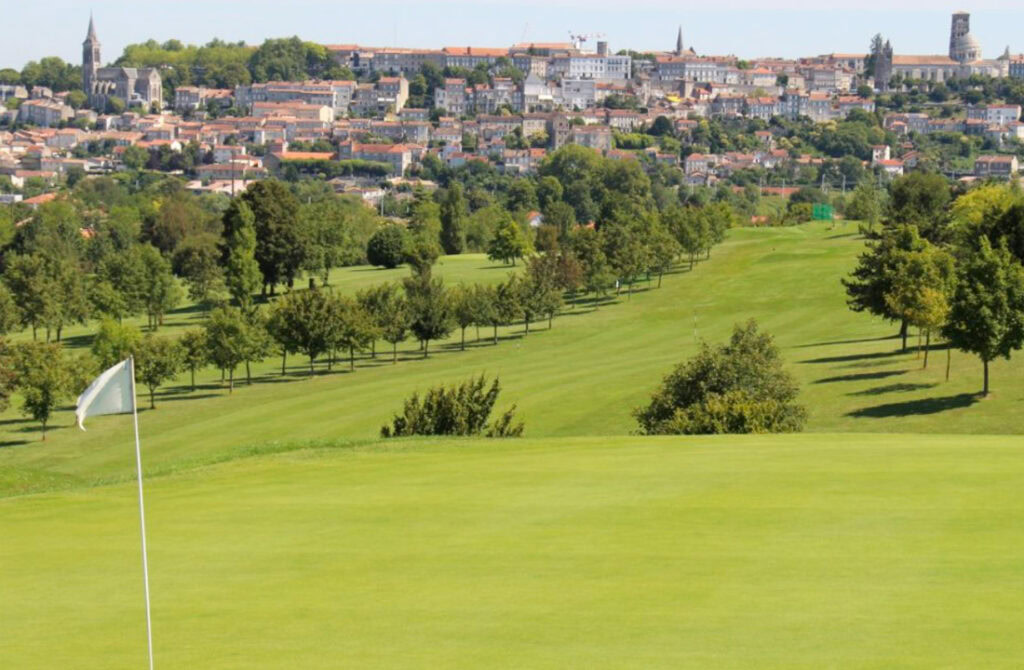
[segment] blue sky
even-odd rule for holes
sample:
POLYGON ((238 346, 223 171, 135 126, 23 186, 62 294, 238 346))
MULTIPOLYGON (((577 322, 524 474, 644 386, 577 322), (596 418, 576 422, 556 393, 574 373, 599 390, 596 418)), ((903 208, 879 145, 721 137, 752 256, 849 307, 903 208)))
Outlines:
POLYGON ((972 11, 972 30, 982 43, 985 57, 997 57, 1008 44, 1014 53, 1024 52, 1024 0, 980 0, 972 3, 914 0, 859 0, 855 3, 821 0, 807 10, 808 3, 795 0, 722 0, 692 4, 677 0, 447 0, 438 2, 397 0, 350 1, 186 0, 151 2, 136 0, 30 2, 26 0, 3 0, 4 34, 0 41, 0 67, 20 67, 27 61, 53 54, 78 63, 91 8, 94 13, 105 62, 114 60, 126 44, 152 38, 162 41, 175 37, 189 43, 205 43, 214 37, 257 44, 265 38, 296 35, 320 43, 355 43, 379 46, 439 47, 448 45, 505 46, 521 41, 565 41, 569 31, 606 34, 612 48, 667 49, 673 47, 677 25, 683 25, 685 42, 701 53, 733 53, 742 57, 812 55, 831 51, 864 52, 871 36, 879 31, 891 39, 897 53, 945 53, 951 12, 957 9, 972 11))

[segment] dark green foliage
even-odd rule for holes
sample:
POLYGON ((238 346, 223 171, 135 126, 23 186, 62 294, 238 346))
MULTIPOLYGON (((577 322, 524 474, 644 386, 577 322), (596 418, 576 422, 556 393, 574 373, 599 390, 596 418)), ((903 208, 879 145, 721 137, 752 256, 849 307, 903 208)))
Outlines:
MULTIPOLYGON (((897 263, 901 252, 920 251, 925 248, 925 241, 921 239, 915 227, 902 225, 894 227, 887 227, 878 239, 867 241, 867 251, 860 255, 857 266, 851 273, 851 277, 840 280, 846 289, 848 298, 847 303, 851 310, 859 312, 864 311, 889 320, 900 320, 899 315, 894 312, 886 300, 886 295, 892 293, 898 278, 897 263)), ((905 324, 901 329, 904 339, 904 349, 906 330, 905 324)))
MULTIPOLYGON (((298 220, 299 203, 289 189, 281 182, 274 180, 263 180, 250 185, 241 197, 252 211, 257 242, 255 256, 265 285, 273 291, 275 286, 280 283, 292 284, 305 259, 306 250, 298 220)), ((225 237, 233 234, 225 220, 225 237)))
POLYGON ((49 420, 53 412, 84 389, 93 370, 85 358, 72 359, 65 354, 60 344, 52 343, 27 342, 14 346, 10 360, 14 370, 17 388, 21 395, 24 414, 39 422, 42 429, 41 439, 45 440, 49 420))
POLYGON ((496 377, 488 388, 486 378, 482 375, 450 387, 440 385, 429 389, 421 399, 417 392, 406 400, 401 414, 394 417, 391 426, 384 425, 381 430, 382 437, 397 437, 417 435, 449 435, 468 436, 485 434, 489 437, 521 437, 524 428, 523 424, 514 420, 515 405, 489 427, 487 422, 500 392, 500 382, 496 377))
POLYGON ((291 291, 281 297, 272 307, 266 328, 273 339, 277 342, 284 353, 301 353, 309 357, 309 372, 313 373, 315 359, 329 351, 332 344, 332 297, 321 290, 291 291))
POLYGON ((516 259, 524 257, 530 250, 530 245, 528 240, 517 223, 511 217, 506 215, 498 225, 488 247, 488 257, 492 260, 498 260, 515 265, 516 259))
POLYGON ((950 305, 950 312, 947 325, 943 329, 943 335, 957 348, 977 355, 982 359, 984 370, 983 394, 989 393, 989 362, 1000 356, 1009 359, 1011 352, 1024 346, 1024 270, 1004 246, 993 249, 987 239, 982 237, 977 250, 969 252, 961 261, 957 269, 957 281, 950 305))
POLYGON ((376 231, 370 238, 367 245, 366 253, 369 263, 376 266, 387 268, 394 268, 401 264, 405 259, 407 240, 407 234, 404 227, 394 224, 387 224, 376 231))
POLYGON ((946 236, 946 225, 949 220, 949 207, 951 199, 950 186, 945 177, 940 174, 920 172, 912 172, 894 180, 891 186, 888 217, 889 223, 915 225, 923 238, 934 243, 943 242, 946 236))
POLYGON ((417 273, 403 281, 406 294, 409 313, 409 328, 424 345, 424 357, 429 356, 429 341, 445 338, 454 326, 452 302, 441 278, 432 279, 428 273, 417 273))
POLYGON ((440 239, 441 245, 446 254, 459 254, 463 252, 466 244, 465 233, 466 205, 461 186, 457 181, 449 187, 440 207, 441 230, 440 239))
POLYGON ((155 410, 155 390, 164 383, 174 378, 184 365, 184 351, 176 339, 150 335, 141 340, 136 347, 135 356, 135 372, 137 380, 148 387, 150 398, 150 408, 155 410))
POLYGON ((756 322, 752 320, 743 326, 737 325, 728 344, 715 347, 704 344, 697 356, 678 366, 665 378, 648 406, 634 410, 641 432, 648 435, 665 434, 800 432, 806 420, 806 410, 794 402, 798 392, 797 384, 791 375, 783 369, 778 349, 769 335, 759 332, 756 322))

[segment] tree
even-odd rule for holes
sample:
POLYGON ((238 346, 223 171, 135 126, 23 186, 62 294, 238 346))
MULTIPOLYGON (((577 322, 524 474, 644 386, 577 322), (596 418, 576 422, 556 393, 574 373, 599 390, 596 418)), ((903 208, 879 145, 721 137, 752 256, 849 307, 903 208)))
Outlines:
POLYGON ((229 372, 229 393, 233 391, 233 383, 234 371, 238 365, 246 360, 246 342, 248 325, 240 309, 229 307, 221 307, 212 310, 204 326, 210 361, 220 369, 229 372))
POLYGON ((480 341, 480 327, 491 325, 494 321, 494 313, 496 308, 493 288, 479 283, 470 287, 470 302, 472 306, 473 314, 472 324, 476 329, 476 340, 480 341))
MULTIPOLYGON (((277 284, 284 282, 291 286, 302 266, 306 251, 298 221, 299 203, 288 188, 280 181, 270 179, 255 182, 240 196, 253 212, 256 237, 255 257, 263 277, 264 291, 269 287, 272 295, 277 284)), ((225 218, 225 235, 229 237, 235 232, 229 225, 230 220, 225 218)))
MULTIPOLYGON (((576 226, 575 210, 567 203, 560 201, 550 203, 543 209, 543 220, 545 225, 551 226, 558 231, 560 240, 565 240, 569 234, 576 226)), ((554 179, 548 177, 544 179, 554 179)))
POLYGON ((510 184, 507 195, 506 207, 510 212, 523 211, 528 211, 537 209, 539 205, 536 192, 532 182, 526 179, 517 179, 510 184))
POLYGON ((523 316, 523 308, 521 303, 522 295, 520 288, 520 282, 515 275, 510 275, 506 281, 493 288, 491 318, 491 324, 493 328, 493 343, 497 345, 497 326, 509 326, 523 316))
POLYGON ((980 238, 977 249, 968 253, 958 266, 956 288, 952 297, 948 322, 943 329, 944 336, 958 349, 978 355, 982 361, 984 370, 983 396, 989 394, 989 362, 1000 356, 1009 359, 1012 352, 1024 345, 1024 268, 1012 258, 1005 246, 993 249, 986 238, 980 238))
MULTIPOLYGON (((285 294, 272 306, 267 328, 271 336, 280 346, 285 357, 289 352, 302 353, 309 358, 309 374, 313 375, 315 359, 330 350, 332 342, 331 324, 331 297, 323 292, 315 289, 306 291, 292 291, 285 294)), ((283 359, 282 370, 285 364, 283 359)))
POLYGON ((406 400, 401 414, 394 416, 391 425, 382 427, 381 434, 384 438, 417 435, 479 435, 485 433, 489 437, 520 437, 524 428, 522 423, 515 423, 515 405, 491 425, 487 423, 500 392, 500 384, 497 377, 488 388, 486 379, 482 375, 451 387, 439 386, 429 389, 422 399, 415 393, 406 400))
POLYGON ((220 255, 215 237, 208 234, 199 234, 187 238, 178 246, 173 258, 172 266, 176 273, 183 278, 188 288, 189 299, 208 307, 215 299, 224 286, 223 272, 218 263, 220 255))
POLYGON ((54 410, 83 388, 87 370, 83 362, 69 359, 57 343, 30 342, 16 345, 13 354, 13 364, 17 386, 23 400, 22 409, 25 414, 41 424, 42 432, 41 440, 45 441, 48 424, 54 410))
POLYGON ((99 329, 93 339, 91 346, 91 353, 97 360, 101 369, 106 369, 126 359, 136 351, 142 339, 142 335, 138 328, 130 324, 121 324, 110 319, 106 319, 101 322, 99 329))
POLYGON ((182 368, 184 360, 184 352, 178 341, 169 337, 163 337, 150 334, 143 338, 137 346, 134 363, 136 378, 149 388, 150 402, 150 409, 155 409, 155 391, 165 382, 174 378, 182 368))
POLYGON ((182 292, 173 276, 170 263, 162 256, 158 250, 150 245, 141 245, 140 254, 143 270, 141 291, 151 330, 155 330, 162 324, 164 315, 175 307, 181 300, 182 292))
POLYGON ((903 224, 916 226, 921 236, 931 242, 938 243, 945 240, 946 228, 949 218, 950 189, 946 178, 940 174, 920 172, 912 172, 894 180, 891 186, 888 215, 890 223, 898 225, 903 224))
POLYGON ((460 254, 464 250, 466 241, 464 227, 467 214, 465 201, 461 185, 457 182, 453 182, 448 188, 440 208, 441 229, 440 242, 446 254, 460 254))
POLYGON ((622 281, 628 284, 628 295, 631 299, 633 281, 638 275, 643 272, 647 265, 647 251, 643 244, 640 232, 636 227, 628 227, 622 224, 614 224, 602 228, 600 233, 606 256, 622 281))
POLYGON ((203 368, 209 361, 209 348, 206 338, 206 334, 203 330, 195 329, 188 329, 179 337, 179 345, 182 351, 182 365, 189 370, 190 374, 191 389, 194 393, 196 389, 195 374, 197 370, 203 368))
POLYGON ((103 259, 97 268, 96 281, 92 289, 93 306, 101 313, 121 321, 124 317, 138 314, 144 311, 146 302, 145 289, 147 278, 146 266, 143 261, 142 246, 137 244, 133 244, 123 252, 113 254, 103 259))
POLYGON ((4 284, 0 283, 0 336, 15 332, 21 329, 22 325, 22 318, 21 313, 9 289, 4 284))
POLYGON ((797 384, 791 375, 783 369, 780 354, 769 335, 760 332, 756 323, 752 320, 736 326, 728 343, 715 347, 704 344, 698 354, 688 362, 679 365, 665 378, 647 406, 633 411, 643 434, 670 434, 795 432, 801 430, 806 419, 806 410, 794 402, 798 392, 797 384))
POLYGON ((847 218, 863 221, 871 231, 881 221, 882 203, 879 193, 871 181, 865 180, 856 187, 852 194, 846 210, 847 218))
POLYGON ((954 273, 954 264, 952 256, 934 245, 926 244, 925 248, 918 251, 898 251, 893 262, 895 281, 885 297, 889 309, 907 323, 925 331, 926 335, 924 360, 923 367, 927 368, 931 331, 942 327, 946 322, 949 312, 949 299, 953 289, 954 273))
POLYGON ((651 230, 647 241, 648 245, 648 258, 650 270, 658 274, 658 288, 661 288, 663 273, 671 269, 676 260, 682 252, 681 247, 673 236, 662 225, 658 224, 651 230))
POLYGON ((407 301, 399 291, 397 285, 390 283, 375 286, 364 299, 364 304, 375 324, 380 337, 393 346, 393 364, 397 362, 397 344, 406 339, 409 326, 409 317, 407 301))
POLYGON ((267 329, 266 318, 263 312, 257 308, 247 314, 243 313, 245 328, 242 333, 243 338, 241 342, 243 359, 245 363, 246 379, 246 384, 251 386, 251 363, 260 362, 266 358, 271 352, 272 341, 267 329))
POLYGON ((447 337, 453 326, 451 300, 441 278, 432 279, 428 274, 418 274, 403 280, 409 308, 410 329, 423 344, 424 357, 429 356, 429 342, 447 337))
POLYGON ((564 191, 562 186, 558 179, 551 175, 540 178, 537 183, 536 192, 538 203, 542 211, 547 212, 551 206, 562 202, 564 191))
POLYGON ((141 170, 147 164, 150 155, 148 150, 138 146, 133 145, 125 147, 123 152, 121 158, 125 166, 132 170, 141 170))
MULTIPOLYGON (((341 265, 347 260, 360 260, 362 258, 350 259, 350 248, 353 244, 351 237, 351 215, 340 198, 327 197, 301 206, 299 217, 307 247, 304 267, 311 272, 319 272, 324 285, 328 285, 330 269, 341 265)), ((361 257, 365 252, 365 248, 360 244, 358 252, 361 257)))
POLYGON ((337 348, 349 351, 350 371, 355 372, 354 358, 356 351, 361 351, 367 348, 376 337, 377 333, 376 325, 370 315, 357 300, 344 296, 333 296, 331 299, 332 317, 331 339, 332 349, 337 348))
POLYGON ((48 304, 54 297, 47 275, 43 258, 38 255, 7 254, 4 258, 5 266, 3 279, 11 294, 18 297, 18 303, 22 325, 32 329, 34 341, 36 338, 37 329, 45 324, 48 304))
POLYGON ((464 285, 458 285, 451 291, 452 313, 455 324, 461 329, 461 350, 465 351, 465 333, 467 328, 475 323, 477 318, 476 292, 474 287, 468 287, 464 285))
POLYGON ((506 215, 498 225, 488 248, 488 257, 492 260, 499 260, 507 264, 511 263, 514 267, 516 259, 524 257, 530 250, 529 243, 518 224, 510 217, 506 215))
POLYGON ((552 328, 553 316, 563 307, 560 258, 557 254, 549 253, 533 257, 527 261, 527 271, 526 280, 521 286, 527 334, 531 318, 540 315, 546 315, 548 319, 548 328, 552 328))
POLYGON ((252 309, 253 294, 265 283, 255 256, 257 245, 253 214, 246 201, 239 198, 232 201, 224 215, 224 233, 225 239, 224 252, 226 285, 237 307, 247 312, 252 309))
POLYGON ((407 243, 407 235, 404 228, 396 224, 388 224, 379 228, 369 239, 366 252, 369 263, 375 266, 387 268, 395 268, 405 260, 405 251, 407 243))
POLYGON ((886 299, 886 294, 891 294, 899 279, 897 263, 901 252, 922 251, 927 243, 918 236, 917 227, 906 225, 885 228, 878 239, 866 241, 867 250, 858 257, 858 264, 849 277, 841 280, 847 292, 847 303, 850 309, 856 312, 866 311, 880 317, 901 323, 902 349, 906 351, 907 322, 898 314, 894 312, 886 299))
POLYGON ((615 282, 615 274, 603 250, 599 234, 591 228, 582 227, 574 230, 570 238, 571 247, 582 268, 582 285, 585 291, 593 293, 597 296, 603 296, 615 282))
POLYGON ((124 100, 116 96, 111 95, 107 97, 106 102, 105 113, 115 115, 121 115, 125 110, 126 106, 124 100))

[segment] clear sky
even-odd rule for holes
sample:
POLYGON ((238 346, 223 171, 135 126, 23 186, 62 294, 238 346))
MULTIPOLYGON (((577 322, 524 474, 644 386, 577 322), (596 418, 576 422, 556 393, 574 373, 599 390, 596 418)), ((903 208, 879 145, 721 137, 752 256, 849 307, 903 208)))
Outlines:
POLYGON ((90 10, 94 13, 104 61, 114 61, 127 43, 176 38, 188 43, 205 43, 214 37, 257 44, 265 38, 296 35, 319 43, 355 43, 374 46, 442 47, 459 45, 506 46, 519 41, 566 41, 569 31, 606 34, 612 49, 665 50, 674 47, 677 26, 682 25, 685 43, 701 53, 732 54, 747 58, 772 55, 790 57, 831 52, 865 52, 871 36, 879 31, 892 41, 896 53, 946 53, 951 12, 960 8, 972 12, 972 31, 982 43, 985 57, 997 57, 1008 44, 1013 53, 1024 52, 1024 0, 987 0, 953 3, 942 0, 858 0, 854 2, 779 0, 714 0, 692 4, 679 0, 359 0, 314 1, 310 0, 181 0, 157 2, 142 0, 51 1, 0 0, 5 29, 0 40, 0 67, 20 67, 26 62, 52 54, 79 63, 90 10))

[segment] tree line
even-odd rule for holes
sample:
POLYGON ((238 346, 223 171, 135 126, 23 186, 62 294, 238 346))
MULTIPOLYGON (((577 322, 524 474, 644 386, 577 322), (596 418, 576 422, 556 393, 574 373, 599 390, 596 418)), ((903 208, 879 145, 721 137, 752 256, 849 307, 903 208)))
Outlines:
POLYGON ((843 280, 851 310, 866 312, 899 323, 904 352, 910 327, 915 327, 924 340, 923 363, 926 368, 933 334, 941 336, 947 343, 946 379, 949 375, 949 354, 951 347, 980 357, 983 369, 982 394, 989 394, 989 363, 999 357, 1008 358, 1024 345, 1024 195, 1018 187, 1001 184, 983 184, 954 199, 948 182, 940 175, 915 172, 893 182, 882 228, 865 230, 867 247, 851 275, 843 280))

